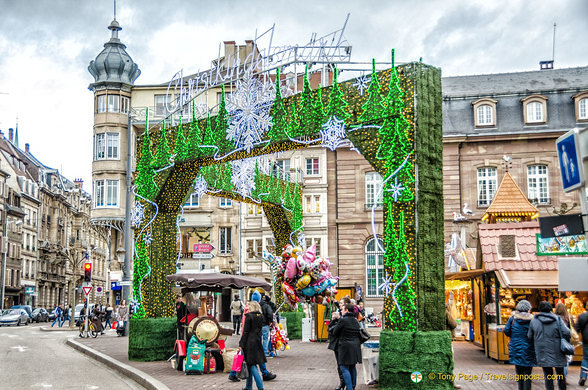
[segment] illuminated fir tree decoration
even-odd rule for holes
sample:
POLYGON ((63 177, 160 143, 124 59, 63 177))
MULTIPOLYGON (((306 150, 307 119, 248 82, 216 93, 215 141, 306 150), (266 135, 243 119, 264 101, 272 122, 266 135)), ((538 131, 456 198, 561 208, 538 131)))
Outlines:
POLYGON ((155 168, 162 168, 168 166, 170 162, 171 153, 166 134, 167 132, 165 126, 165 121, 164 119, 159 143, 153 164, 155 168))
POLYGON ((375 66, 375 58, 372 61, 372 75, 368 90, 368 98, 362 106, 363 111, 359 118, 359 121, 364 122, 380 121, 384 113, 384 99, 381 94, 381 88, 375 66))
POLYGON ((209 113, 207 116, 204 133, 204 139, 202 143, 207 148, 202 148, 203 154, 207 156, 213 155, 219 150, 216 141, 215 135, 213 130, 210 115, 209 113), (214 145, 216 147, 210 147, 214 145))
POLYGON ((277 142, 288 138, 287 132, 288 128, 287 113, 284 105, 280 85, 280 71, 278 67, 276 74, 276 96, 273 104, 272 117, 271 115, 272 124, 267 136, 272 142, 277 142))
POLYGON ((198 122, 196 118, 195 104, 193 100, 192 105, 192 120, 189 126, 189 130, 187 142, 187 151, 189 158, 193 159, 201 156, 203 151, 199 148, 202 142, 201 134, 201 130, 198 125, 198 122))
POLYGON ((289 124, 287 128, 288 130, 288 134, 290 138, 294 138, 298 136, 299 129, 301 125, 300 122, 300 117, 299 119, 297 108, 294 100, 293 99, 291 106, 291 112, 290 117, 289 124))
POLYGON ((142 152, 137 169, 137 178, 135 182, 137 188, 136 193, 147 199, 153 199, 159 190, 154 180, 155 175, 155 171, 152 166, 152 161, 153 159, 151 151, 151 145, 148 128, 148 119, 146 119, 146 125, 142 145, 142 152))
POLYGON ((182 121, 182 116, 180 116, 179 123, 177 130, 177 134, 175 142, 174 152, 175 156, 175 161, 181 162, 186 160, 189 158, 188 147, 184 133, 182 121))
POLYGON ((305 71, 303 82, 303 90, 300 96, 300 103, 298 112, 300 123, 299 127, 294 130, 294 137, 308 135, 313 135, 318 129, 319 124, 316 121, 317 117, 315 113, 315 105, 311 88, 308 76, 308 65, 305 71))
MULTIPOLYGON (((214 121, 214 126, 211 133, 211 139, 204 143, 207 145, 214 145, 218 147, 218 155, 219 157, 226 154, 235 148, 232 142, 231 144, 230 138, 227 133, 229 126, 229 116, 226 107, 226 103, 224 86, 223 84, 221 94, 221 101, 219 105, 219 109, 214 121)), ((208 124, 207 126, 207 132, 208 130, 208 124)))
POLYGON ((133 270, 134 274, 133 279, 133 296, 138 305, 136 312, 133 314, 133 318, 142 318, 147 315, 143 306, 142 285, 144 279, 150 272, 148 251, 147 246, 148 246, 144 241, 144 234, 137 241, 135 259, 133 265, 133 270))
POLYGON ((314 100, 314 122, 316 125, 316 131, 324 123, 325 123, 328 118, 326 115, 322 97, 322 89, 320 83, 316 91, 316 97, 314 100))
POLYGON ((338 81, 337 83, 338 69, 335 67, 333 83, 326 111, 326 116, 329 118, 336 116, 339 120, 346 121, 350 115, 347 110, 348 104, 344 97, 344 95, 339 86, 338 81))

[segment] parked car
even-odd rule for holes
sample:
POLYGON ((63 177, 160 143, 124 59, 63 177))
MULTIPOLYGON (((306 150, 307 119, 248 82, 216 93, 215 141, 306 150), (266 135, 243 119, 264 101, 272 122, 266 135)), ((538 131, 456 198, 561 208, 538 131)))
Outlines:
POLYGON ((0 325, 14 325, 19 326, 24 323, 25 325, 29 322, 30 318, 27 313, 24 309, 9 309, 8 312, 0 317, 0 325))
POLYGON ((79 304, 75 306, 74 311, 74 321, 78 321, 80 317, 80 313, 82 309, 84 306, 84 304, 79 304))
POLYGON ((32 322, 32 309, 31 305, 14 305, 16 306, 12 306, 11 309, 24 309, 28 316, 28 322, 32 322))
POLYGON ((49 314, 46 309, 42 308, 37 308, 33 310, 32 315, 32 320, 38 323, 41 322, 47 322, 49 314))

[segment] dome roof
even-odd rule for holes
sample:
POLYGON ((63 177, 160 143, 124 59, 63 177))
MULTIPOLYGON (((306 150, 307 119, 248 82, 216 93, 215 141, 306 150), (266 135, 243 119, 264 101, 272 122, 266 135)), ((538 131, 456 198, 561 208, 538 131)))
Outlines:
POLYGON ((126 46, 122 44, 118 36, 118 32, 122 29, 117 21, 113 20, 108 28, 112 32, 111 39, 104 44, 104 49, 98 55, 95 60, 90 62, 88 69, 94 78, 95 82, 89 85, 91 90, 102 84, 114 84, 120 87, 124 85, 131 86, 141 73, 137 65, 126 51, 126 46))

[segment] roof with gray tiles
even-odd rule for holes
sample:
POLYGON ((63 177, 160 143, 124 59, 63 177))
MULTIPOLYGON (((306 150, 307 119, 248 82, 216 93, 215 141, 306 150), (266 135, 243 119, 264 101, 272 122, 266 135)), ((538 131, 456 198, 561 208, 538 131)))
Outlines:
POLYGON ((572 96, 579 92, 588 90, 588 67, 583 67, 524 72, 480 75, 447 77, 442 79, 443 106, 443 131, 445 136, 460 135, 481 135, 501 133, 531 133, 561 131, 577 127, 572 96), (523 111, 521 99, 532 94, 540 94, 547 97, 547 114, 548 122, 543 125, 528 126, 523 123, 523 111), (497 123, 495 127, 482 129, 474 127, 474 118, 472 102, 485 97, 489 97, 497 100, 497 123))

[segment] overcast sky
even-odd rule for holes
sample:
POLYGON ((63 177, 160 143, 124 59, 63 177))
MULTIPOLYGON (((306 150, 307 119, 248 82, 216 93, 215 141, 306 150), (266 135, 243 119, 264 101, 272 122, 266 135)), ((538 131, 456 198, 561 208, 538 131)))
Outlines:
MULTIPOLYGON (((341 28, 348 13, 352 13, 344 37, 353 46, 352 61, 388 61, 391 48, 396 48, 396 59, 401 62, 414 61, 422 57, 424 62, 442 68, 443 76, 536 70, 540 60, 552 59, 553 24, 557 22, 555 64, 556 68, 588 66, 588 1, 582 0, 482 0, 407 1, 403 0, 274 1, 118 0, 117 19, 123 29, 119 35, 127 50, 142 72, 135 84, 162 83, 183 67, 185 74, 206 68, 217 55, 219 42, 232 39, 241 44, 247 39, 253 39, 256 31, 265 31, 275 23, 274 45, 305 44, 313 31, 320 36, 341 28)), ((88 63, 94 59, 111 35, 107 28, 113 18, 113 0, 0 0, 0 127, 5 133, 18 122, 20 147, 29 142, 33 154, 45 164, 58 169, 68 178, 82 177, 85 181, 84 189, 91 190, 92 94, 87 88, 93 79, 87 70, 88 63)))

